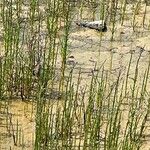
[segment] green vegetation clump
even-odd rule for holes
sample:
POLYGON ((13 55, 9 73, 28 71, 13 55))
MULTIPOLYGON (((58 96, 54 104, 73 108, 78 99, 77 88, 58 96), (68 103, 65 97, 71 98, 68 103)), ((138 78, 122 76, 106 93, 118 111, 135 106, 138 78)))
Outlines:
POLYGON ((118 41, 118 26, 124 27, 126 22, 130 22, 131 36, 135 36, 138 31, 139 34, 139 28, 146 29, 149 33, 149 22, 146 21, 148 5, 148 1, 143 2, 140 0, 135 1, 121 0, 103 0, 99 1, 95 0, 70 1, 62 0, 43 0, 45 1, 35 0, 28 1, 20 0, 4 0, 1 2, 0 17, 0 26, 1 30, 0 37, 0 42, 1 46, 0 53, 0 113, 3 109, 3 103, 5 103, 4 108, 6 112, 7 128, 9 135, 13 140, 13 145, 22 147, 22 149, 26 149, 24 136, 22 131, 19 127, 19 120, 13 124, 12 117, 9 113, 9 101, 16 99, 20 101, 32 103, 35 107, 35 114, 32 110, 32 115, 34 115, 35 128, 32 149, 39 150, 51 150, 56 149, 69 150, 84 150, 91 149, 102 150, 140 150, 144 143, 144 138, 149 121, 150 106, 149 89, 150 54, 147 55, 147 61, 143 73, 140 69, 141 61, 145 47, 140 47, 140 51, 135 59, 133 54, 137 54, 132 49, 134 42, 130 39, 131 44, 131 49, 128 53, 129 59, 124 70, 120 67, 116 72, 113 69, 113 62, 115 55, 113 51, 113 44, 117 42, 120 43, 126 40, 120 37, 125 34, 122 30, 119 35, 120 39, 118 41), (104 62, 94 62, 94 66, 88 77, 87 84, 83 84, 84 78, 83 68, 76 68, 74 61, 70 61, 73 65, 68 65, 68 59, 75 56, 70 56, 71 52, 70 43, 71 33, 81 30, 75 26, 75 20, 87 20, 85 12, 90 9, 89 20, 91 21, 97 19, 105 20, 108 27, 108 38, 103 38, 103 33, 98 33, 99 39, 97 48, 99 52, 99 59, 101 59, 103 48, 102 44, 110 44, 110 58, 109 65, 104 62), (143 10, 142 4, 145 3, 142 23, 140 27, 137 17, 143 10), (128 15, 128 10, 132 11, 128 15))

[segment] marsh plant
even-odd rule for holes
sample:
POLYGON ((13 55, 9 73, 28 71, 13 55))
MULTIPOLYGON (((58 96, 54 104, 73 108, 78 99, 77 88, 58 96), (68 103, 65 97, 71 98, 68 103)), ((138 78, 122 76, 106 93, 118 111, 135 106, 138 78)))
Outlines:
MULTIPOLYGON (((142 50, 137 58, 133 76, 130 75, 131 67, 133 59, 133 54, 131 50, 128 65, 124 74, 120 68, 116 76, 112 78, 113 58, 113 52, 111 56, 110 68, 107 70, 104 62, 98 69, 94 68, 94 70, 89 78, 89 85, 82 85, 83 77, 82 69, 79 69, 77 80, 74 79, 74 66, 70 69, 67 68, 67 60, 69 53, 69 36, 71 32, 74 21, 74 17, 77 11, 82 20, 85 7, 92 7, 92 11, 93 21, 95 18, 95 9, 99 9, 99 18, 105 20, 111 32, 110 43, 116 40, 115 33, 117 29, 117 24, 123 25, 126 20, 128 0, 104 0, 100 1, 92 0, 87 1, 45 0, 44 1, 36 0, 27 1, 21 0, 4 0, 1 2, 1 8, 0 12, 1 16, 0 25, 2 31, 1 34, 2 38, 1 43, 3 48, 0 51, 0 99, 4 101, 15 98, 24 101, 29 100, 36 103, 36 109, 35 118, 35 139, 33 139, 33 146, 35 150, 44 149, 79 149, 116 150, 114 149, 131 150, 140 149, 143 143, 143 139, 147 125, 150 107, 149 90, 148 91, 150 63, 150 57, 149 59, 144 74, 140 80, 143 84, 139 84, 139 68, 142 55, 142 50)), ((22 131, 19 127, 18 119, 14 125, 12 121, 12 116, 7 113, 7 130, 13 138, 13 142, 16 147, 22 145, 22 149, 25 149, 24 144, 24 136, 22 131)), ((136 29, 136 15, 140 12, 141 4, 140 0, 130 5, 135 5, 131 16, 133 31, 136 29)), ((146 10, 146 4, 143 22, 143 28, 145 24, 146 10)), ((103 39, 101 34, 100 43, 103 39)), ((7 111, 8 113, 8 108, 6 104, 7 111)))

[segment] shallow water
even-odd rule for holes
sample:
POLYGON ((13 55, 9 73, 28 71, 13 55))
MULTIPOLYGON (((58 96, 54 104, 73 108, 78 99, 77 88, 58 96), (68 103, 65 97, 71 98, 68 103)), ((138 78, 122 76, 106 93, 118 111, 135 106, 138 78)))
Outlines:
MULTIPOLYGON (((81 89, 85 84, 89 85, 91 76, 96 63, 99 69, 104 63, 105 67, 105 71, 109 70, 111 75, 112 80, 116 78, 120 70, 122 71, 122 76, 125 76, 128 64, 130 57, 130 52, 134 51, 133 57, 133 61, 131 63, 130 78, 129 82, 133 81, 132 79, 134 76, 136 62, 139 55, 142 47, 144 48, 141 57, 140 61, 139 68, 138 84, 141 85, 142 79, 144 72, 147 67, 149 59, 150 43, 149 41, 150 37, 150 32, 146 29, 141 28, 137 28, 134 33, 132 29, 130 20, 126 21, 124 26, 120 26, 119 24, 116 24, 117 29, 115 33, 115 40, 112 42, 110 42, 111 34, 111 26, 108 25, 108 31, 102 35, 102 40, 100 45, 100 33, 92 30, 81 28, 76 27, 73 21, 71 32, 69 38, 69 46, 68 46, 70 58, 72 59, 68 58, 68 71, 74 65, 74 74, 73 76, 75 84, 77 80, 80 68, 82 69, 81 74, 82 78, 81 85, 81 89), (111 65, 111 70, 109 69, 111 65)), ((5 101, 0 102, 0 149, 12 149, 17 150, 23 149, 28 150, 33 149, 34 140, 35 136, 35 113, 36 103, 31 101, 27 102, 19 100, 11 100, 4 102, 5 101), (11 135, 16 135, 17 123, 18 121, 18 127, 20 134, 18 138, 18 145, 14 146, 13 136, 11 135)), ((142 149, 148 150, 150 147, 149 125, 148 125, 145 136, 145 143, 142 149)), ((88 12, 86 11, 82 18, 85 20, 89 19, 88 12)), ((140 13, 137 20, 139 24, 143 21, 140 13)), ((150 15, 150 7, 148 7, 148 12, 150 15)), ((150 88, 147 88, 147 92, 150 92, 150 88)), ((147 21, 150 17, 147 14, 147 21)), ((60 60, 58 60, 58 65, 60 64, 60 60)), ((150 87, 150 81, 147 86, 150 87)))

